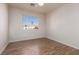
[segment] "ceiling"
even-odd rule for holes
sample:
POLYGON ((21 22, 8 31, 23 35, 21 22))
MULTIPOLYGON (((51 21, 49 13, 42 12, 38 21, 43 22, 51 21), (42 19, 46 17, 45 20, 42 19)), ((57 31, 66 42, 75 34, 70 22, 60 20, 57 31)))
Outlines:
POLYGON ((30 6, 30 3, 12 3, 8 4, 10 6, 8 7, 13 7, 18 8, 29 11, 41 13, 48 13, 54 10, 60 6, 64 4, 62 3, 45 3, 44 6, 37 6, 39 7, 30 6))

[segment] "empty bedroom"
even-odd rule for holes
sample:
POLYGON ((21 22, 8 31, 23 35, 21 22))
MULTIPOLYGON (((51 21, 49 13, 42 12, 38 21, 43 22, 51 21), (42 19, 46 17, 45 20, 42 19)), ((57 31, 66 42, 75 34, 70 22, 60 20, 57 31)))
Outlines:
POLYGON ((0 54, 3 55, 79 55, 79 4, 77 3, 5 3, 7 4, 3 3, 0 3, 0 28, 1 26, 0 31, 0 54))

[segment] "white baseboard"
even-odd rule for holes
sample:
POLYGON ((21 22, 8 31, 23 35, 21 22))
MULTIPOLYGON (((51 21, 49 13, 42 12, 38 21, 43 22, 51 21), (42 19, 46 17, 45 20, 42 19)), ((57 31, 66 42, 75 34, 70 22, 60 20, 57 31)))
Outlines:
POLYGON ((10 43, 13 42, 23 41, 28 40, 37 39, 42 38, 46 38, 44 37, 36 37, 32 38, 18 38, 15 40, 9 40, 10 43))
POLYGON ((47 37, 48 39, 56 41, 65 45, 69 46, 78 50, 79 50, 79 47, 77 47, 73 45, 66 43, 64 43, 64 42, 53 39, 47 37))
POLYGON ((1 55, 2 54, 6 47, 7 47, 8 43, 4 45, 2 49, 1 47, 0 54, 1 55))

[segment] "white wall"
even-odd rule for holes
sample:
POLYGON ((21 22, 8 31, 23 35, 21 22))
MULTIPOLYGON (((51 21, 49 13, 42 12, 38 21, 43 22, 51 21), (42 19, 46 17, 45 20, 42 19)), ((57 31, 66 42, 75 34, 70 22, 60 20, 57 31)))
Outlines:
POLYGON ((0 54, 1 54, 7 45, 8 43, 8 6, 5 4, 0 4, 0 54))
POLYGON ((12 42, 16 41, 27 40, 32 39, 45 37, 45 20, 44 17, 45 19, 44 15, 40 14, 27 11, 21 10, 22 9, 12 8, 10 6, 9 11, 9 41, 12 42), (37 30, 23 30, 22 24, 21 26, 22 15, 30 15, 37 16, 39 19, 39 29, 37 30))
POLYGON ((47 20, 47 37, 53 40, 56 40, 57 41, 65 44, 73 47, 79 49, 79 4, 66 4, 57 9, 53 12, 49 14, 48 13, 47 20))

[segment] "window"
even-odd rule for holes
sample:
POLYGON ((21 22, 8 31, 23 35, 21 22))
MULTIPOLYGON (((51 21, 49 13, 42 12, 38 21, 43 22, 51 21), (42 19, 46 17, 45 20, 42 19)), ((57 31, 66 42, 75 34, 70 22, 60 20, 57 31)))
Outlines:
POLYGON ((38 18, 34 16, 22 16, 22 22, 24 30, 29 29, 40 29, 38 27, 39 23, 38 18))

